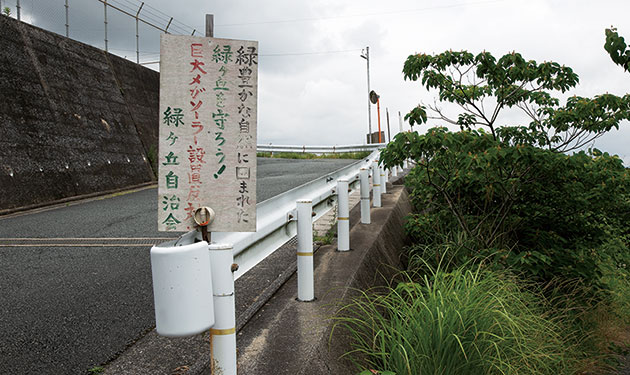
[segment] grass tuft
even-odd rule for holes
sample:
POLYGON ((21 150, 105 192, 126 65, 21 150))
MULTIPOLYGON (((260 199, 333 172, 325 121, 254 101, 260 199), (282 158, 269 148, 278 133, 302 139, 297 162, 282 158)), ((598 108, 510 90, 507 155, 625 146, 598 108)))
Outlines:
POLYGON ((521 280, 502 274, 482 270, 479 266, 474 271, 461 267, 450 272, 438 270, 421 277, 404 273, 405 281, 380 291, 364 292, 341 310, 334 329, 345 327, 352 337, 352 349, 347 355, 362 369, 377 369, 398 374, 443 374, 447 375, 494 374, 571 374, 579 365, 579 358, 574 354, 577 340, 574 335, 557 316, 548 314, 549 301, 531 285, 524 288, 521 280))

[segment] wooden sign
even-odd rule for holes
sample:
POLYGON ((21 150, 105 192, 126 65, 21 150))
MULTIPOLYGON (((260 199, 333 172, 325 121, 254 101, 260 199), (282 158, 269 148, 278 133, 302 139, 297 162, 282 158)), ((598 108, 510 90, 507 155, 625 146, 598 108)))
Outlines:
POLYGON ((161 34, 160 91, 160 121, 158 161, 159 170, 158 231, 188 231, 195 228, 193 217, 196 210, 204 206, 212 208, 217 216, 208 226, 210 232, 251 232, 256 230, 256 158, 258 43, 254 41, 247 41, 161 34))

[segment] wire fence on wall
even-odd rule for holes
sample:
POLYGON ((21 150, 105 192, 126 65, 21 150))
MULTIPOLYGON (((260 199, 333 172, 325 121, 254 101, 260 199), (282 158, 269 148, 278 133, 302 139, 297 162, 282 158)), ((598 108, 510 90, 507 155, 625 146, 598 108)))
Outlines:
POLYGON ((181 35, 203 35, 204 31, 196 29, 183 23, 140 0, 0 0, 0 6, 4 14, 33 25, 91 45, 141 64, 156 68, 159 61, 159 34, 166 33, 181 35))

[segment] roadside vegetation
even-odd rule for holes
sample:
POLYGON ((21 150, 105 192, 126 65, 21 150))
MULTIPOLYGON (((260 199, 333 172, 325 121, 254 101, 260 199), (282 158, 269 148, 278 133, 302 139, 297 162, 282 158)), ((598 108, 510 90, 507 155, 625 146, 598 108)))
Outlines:
MULTIPOLYGON (((341 310, 335 330, 346 329, 354 340, 348 356, 363 374, 612 374, 623 355, 628 354, 630 311, 630 172, 618 157, 589 147, 592 141, 630 118, 630 95, 603 94, 590 98, 571 96, 563 103, 554 96, 578 86, 578 75, 570 68, 554 62, 537 63, 514 52, 495 59, 490 53, 446 52, 435 55, 418 54, 409 56, 402 70, 406 79, 420 81, 427 90, 436 90, 440 101, 457 104, 462 110, 456 118, 449 118, 438 106, 426 108, 420 104, 405 117, 415 126, 433 117, 460 128, 456 132, 444 127, 430 128, 422 135, 412 132, 398 134, 382 153, 382 163, 391 168, 410 158, 418 164, 405 179, 415 211, 408 219, 405 229, 415 244, 406 250, 409 266, 389 287, 366 291, 341 310), (520 108, 530 119, 527 125, 500 123, 501 112, 508 108, 520 108)), ((615 29, 606 30, 606 48, 614 62, 628 70, 630 51, 615 29)))
POLYGON ((275 158, 298 159, 362 159, 370 155, 371 151, 366 151, 362 152, 353 152, 331 153, 320 154, 296 152, 258 152, 257 157, 275 158))

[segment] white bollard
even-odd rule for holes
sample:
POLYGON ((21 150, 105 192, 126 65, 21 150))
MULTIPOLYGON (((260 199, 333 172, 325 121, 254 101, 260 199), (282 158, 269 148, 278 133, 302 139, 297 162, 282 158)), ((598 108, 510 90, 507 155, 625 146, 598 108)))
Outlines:
POLYGON ((370 202, 369 171, 365 168, 361 168, 360 173, 360 184, 361 206, 361 224, 371 224, 370 211, 370 202))
POLYGON ((338 238, 337 245, 338 243, 337 251, 350 251, 349 236, 349 203, 348 186, 349 184, 347 179, 339 179, 337 182, 338 210, 337 220, 338 222, 338 238))
POLYGON ((213 296, 215 312, 215 325, 210 329, 211 339, 212 356, 211 365, 213 374, 237 375, 236 340, 235 302, 234 297, 234 278, 232 269, 233 259, 233 246, 230 244, 217 244, 211 243, 208 247, 210 255, 210 260, 213 288, 213 296))
POLYGON ((378 162, 374 162, 372 166, 373 174, 372 172, 373 178, 373 207, 381 207, 381 188, 380 184, 381 182, 380 171, 380 167, 378 166, 378 162))
POLYGON ((387 173, 384 167, 384 166, 381 165, 379 168, 380 172, 381 180, 380 182, 382 195, 387 193, 387 183, 388 179, 387 177, 387 173))
POLYGON ((392 177, 397 177, 398 175, 398 167, 396 166, 395 165, 391 171, 392 173, 392 177))
POLYGON ((406 159, 403 161, 403 169, 407 169, 408 167, 408 163, 406 159))
POLYGON ((297 248, 297 263, 298 285, 298 300, 304 302, 315 300, 314 291, 313 253, 313 238, 312 215, 312 200, 300 200, 296 202, 297 208, 297 237, 298 241, 297 248))

